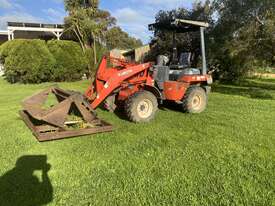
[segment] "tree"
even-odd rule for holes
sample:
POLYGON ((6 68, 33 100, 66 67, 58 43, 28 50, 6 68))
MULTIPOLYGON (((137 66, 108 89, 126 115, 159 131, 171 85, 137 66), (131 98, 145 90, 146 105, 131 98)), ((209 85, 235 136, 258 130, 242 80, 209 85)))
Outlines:
MULTIPOLYGON (((275 64, 275 37, 274 33, 275 29, 275 4, 274 0, 219 0, 209 1, 209 0, 204 3, 197 1, 193 4, 193 10, 188 10, 183 8, 170 11, 160 11, 156 16, 156 22, 167 22, 174 18, 182 18, 195 20, 206 21, 210 23, 210 27, 206 31, 206 38, 208 61, 211 67, 217 71, 218 77, 224 79, 232 81, 242 78, 258 67, 271 66, 275 64)), ((157 53, 166 53, 172 50, 172 35, 155 29, 154 33, 157 43, 153 49, 153 59, 157 53)), ((199 37, 195 34, 191 34, 178 35, 177 44, 179 49, 196 52, 196 48, 199 48, 199 37)))
POLYGON ((212 30, 209 34, 210 39, 212 40, 210 46, 212 64, 216 65, 221 77, 231 80, 235 80, 248 74, 251 69, 261 66, 266 66, 274 64, 274 49, 275 45, 274 38, 274 14, 275 4, 273 0, 267 0, 263 1, 259 0, 215 0, 212 6, 217 18, 212 30))
MULTIPOLYGON (((168 24, 175 18, 184 19, 203 21, 211 23, 212 19, 211 18, 212 11, 210 5, 210 1, 208 0, 204 2, 206 3, 196 2, 193 5, 193 9, 189 10, 184 8, 175 9, 170 11, 164 11, 162 10, 158 12, 155 18, 157 23, 161 23, 168 24)), ((168 32, 158 29, 154 29, 154 38, 152 42, 153 46, 151 51, 148 57, 148 60, 155 60, 158 54, 167 54, 171 55, 173 50, 173 36, 172 32, 168 32)), ((199 47, 200 49, 200 35, 196 32, 188 32, 190 33, 178 34, 176 36, 176 41, 177 49, 181 51, 185 51, 194 53, 197 57, 200 52, 199 47)))
POLYGON ((116 48, 121 49, 129 49, 136 48, 142 46, 142 41, 140 40, 129 36, 128 33, 124 32, 120 27, 116 26, 108 30, 108 31, 106 34, 106 44, 108 49, 112 49, 116 48))
POLYGON ((115 23, 115 18, 111 17, 110 12, 98 9, 98 0, 65 0, 65 9, 69 12, 69 16, 65 18, 65 24, 66 30, 72 31, 80 42, 84 54, 87 48, 93 48, 94 60, 94 64, 97 64, 97 51, 96 47, 97 43, 103 43, 103 38, 107 31, 109 27, 115 23))

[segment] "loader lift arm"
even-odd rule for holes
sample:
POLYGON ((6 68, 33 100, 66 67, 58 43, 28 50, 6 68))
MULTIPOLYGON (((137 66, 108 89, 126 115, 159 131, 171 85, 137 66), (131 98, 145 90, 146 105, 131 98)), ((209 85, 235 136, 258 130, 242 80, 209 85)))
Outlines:
POLYGON ((96 76, 96 78, 85 93, 85 95, 91 102, 91 108, 95 109, 109 96, 115 91, 123 87, 123 83, 128 84, 132 84, 130 83, 137 84, 143 82, 145 83, 148 78, 148 68, 152 67, 151 63, 137 64, 124 62, 123 60, 119 61, 119 59, 115 59, 121 68, 119 71, 117 68, 107 68, 108 61, 106 56, 104 56, 99 66, 96 76), (131 80, 128 79, 131 78, 131 80))

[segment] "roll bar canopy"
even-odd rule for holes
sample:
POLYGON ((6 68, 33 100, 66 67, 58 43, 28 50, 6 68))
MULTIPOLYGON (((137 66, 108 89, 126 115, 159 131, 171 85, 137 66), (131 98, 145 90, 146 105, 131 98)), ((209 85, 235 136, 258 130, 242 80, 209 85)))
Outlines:
POLYGON ((173 59, 176 58, 177 54, 177 47, 175 39, 175 34, 178 33, 196 32, 200 32, 201 47, 202 65, 202 73, 203 75, 207 74, 207 67, 206 56, 205 43, 204 32, 205 28, 209 27, 209 24, 205 22, 189 20, 181 19, 175 19, 171 21, 158 22, 153 24, 149 24, 149 30, 152 31, 155 29, 171 32, 173 33, 173 59))
POLYGON ((151 31, 155 29, 165 30, 178 33, 182 33, 195 31, 199 31, 201 27, 205 28, 209 27, 209 24, 205 22, 188 20, 182 19, 174 19, 176 20, 164 22, 151 24, 149 26, 149 30, 151 31))

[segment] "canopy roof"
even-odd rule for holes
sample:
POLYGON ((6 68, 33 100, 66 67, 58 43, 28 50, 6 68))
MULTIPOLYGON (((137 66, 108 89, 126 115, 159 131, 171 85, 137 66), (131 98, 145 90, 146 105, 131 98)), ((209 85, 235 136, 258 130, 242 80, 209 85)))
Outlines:
POLYGON ((170 22, 166 22, 150 24, 149 26, 149 30, 151 30, 151 31, 155 29, 165 30, 173 32, 182 33, 186 32, 197 31, 202 27, 206 28, 209 27, 209 24, 205 22, 196 21, 180 19, 176 19, 170 22))

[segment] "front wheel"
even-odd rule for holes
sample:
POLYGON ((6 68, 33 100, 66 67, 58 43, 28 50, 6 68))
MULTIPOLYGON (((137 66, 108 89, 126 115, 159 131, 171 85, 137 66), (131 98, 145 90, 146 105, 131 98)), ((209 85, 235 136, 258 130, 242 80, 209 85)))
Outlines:
POLYGON ((184 97, 182 107, 183 107, 183 111, 189 113, 200 113, 204 111, 206 109, 208 100, 206 92, 202 87, 196 86, 191 86, 191 87, 187 89, 187 91, 184 97))
POLYGON ((153 93, 146 91, 141 91, 136 93, 128 99, 125 105, 125 108, 126 114, 129 120, 137 123, 148 122, 154 119, 156 113, 158 109, 158 103, 157 99, 153 93))

